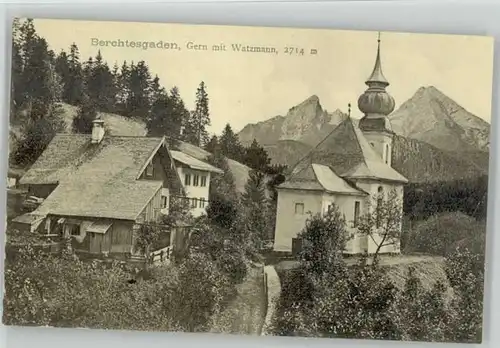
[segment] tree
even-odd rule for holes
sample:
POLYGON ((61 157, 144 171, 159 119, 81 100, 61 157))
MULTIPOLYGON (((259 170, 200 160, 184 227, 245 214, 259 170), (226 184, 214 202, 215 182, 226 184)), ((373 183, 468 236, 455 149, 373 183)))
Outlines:
POLYGON ((23 57, 24 62, 22 75, 19 88, 23 90, 23 106, 28 109, 28 114, 32 114, 31 118, 47 114, 54 103, 60 101, 62 90, 61 77, 56 73, 54 65, 49 54, 48 45, 45 39, 39 38, 35 33, 33 38, 30 39, 30 46, 25 42, 23 57))
POLYGON ((357 230, 361 235, 368 236, 372 242, 376 245, 376 249, 373 255, 373 260, 376 261, 383 247, 392 246, 399 246, 401 236, 401 232, 403 217, 402 201, 399 196, 396 190, 390 190, 386 197, 381 189, 378 193, 371 201, 368 201, 368 212, 360 217, 357 226, 357 230))
POLYGON ((253 170, 250 173, 248 181, 245 187, 245 191, 242 196, 242 203, 246 216, 245 222, 254 243, 257 245, 262 241, 268 239, 271 232, 270 228, 272 219, 275 219, 269 213, 269 203, 266 196, 265 187, 265 176, 260 172, 253 170))
POLYGON ((197 90, 196 95, 195 110, 191 114, 184 128, 184 140, 197 146, 201 147, 208 142, 209 138, 206 127, 210 126, 210 121, 209 100, 205 84, 202 80, 197 90))
POLYGON ((337 206, 332 205, 331 209, 323 216, 319 214, 312 216, 306 221, 306 225, 303 231, 299 233, 298 238, 302 239, 302 247, 299 253, 299 257, 300 261, 307 273, 320 277, 330 270, 335 269, 336 265, 341 262, 343 258, 342 254, 349 238, 346 228, 346 223, 337 206))
POLYGON ((255 138, 251 145, 246 149, 244 157, 244 163, 249 166, 249 167, 263 172, 267 172, 270 165, 270 159, 267 153, 263 147, 259 145, 259 144, 255 138))
POLYGON ((404 290, 398 300, 397 306, 399 309, 395 315, 398 319, 400 329, 403 333, 403 340, 432 341, 436 341, 441 342, 446 340, 446 330, 450 323, 449 310, 445 301, 446 290, 444 285, 441 281, 437 281, 431 289, 427 290, 423 288, 420 278, 416 275, 414 267, 409 267, 404 290))
POLYGON ((446 275, 456 295, 451 305, 455 315, 453 325, 450 325, 449 334, 450 340, 457 342, 472 342, 479 343, 482 339, 483 307, 484 295, 484 269, 485 263, 484 254, 484 250, 477 252, 473 252, 466 246, 460 246, 452 253, 446 257, 445 266, 446 275))
POLYGON ((129 83, 130 75, 130 69, 126 61, 124 61, 121 67, 120 72, 115 77, 115 83, 117 92, 116 97, 116 112, 123 115, 127 115, 128 109, 128 102, 130 95, 130 87, 129 83))
POLYGON ((89 134, 92 133, 93 121, 98 117, 96 106, 93 101, 85 94, 84 94, 76 116, 74 118, 72 122, 72 127, 74 132, 77 133, 89 134))
POLYGON ((82 92, 84 89, 84 80, 82 67, 80 61, 79 51, 77 46, 74 42, 70 47, 70 53, 68 59, 68 76, 64 82, 64 86, 63 99, 70 104, 75 105, 79 105, 82 101, 82 92))
MULTIPOLYGON (((62 80, 63 86, 65 87, 70 75, 69 68, 68 56, 64 50, 61 50, 61 51, 58 55, 55 61, 55 71, 58 73, 62 80)), ((64 96, 64 92, 63 95, 63 100, 65 100, 64 96)))
POLYGON ((148 134, 155 136, 161 136, 166 135, 171 145, 175 147, 175 142, 181 138, 181 130, 184 120, 188 117, 189 113, 185 107, 177 87, 173 87, 170 92, 170 95, 164 92, 162 88, 157 93, 156 99, 153 103, 149 117, 146 123, 148 134))
POLYGON ((212 153, 216 152, 214 151, 219 151, 219 144, 218 137, 215 135, 214 134, 206 145, 205 143, 204 149, 209 152, 212 153))
POLYGON ((79 327, 103 329, 174 331, 208 331, 211 316, 224 308, 224 304, 234 293, 234 287, 215 263, 203 255, 193 254, 178 265, 172 266, 150 267, 148 279, 140 279, 132 284, 128 283, 132 275, 133 271, 114 262, 106 267, 98 262, 86 262, 43 253, 28 245, 20 249, 16 254, 16 259, 6 262, 5 279, 5 289, 3 319, 8 325, 28 325, 64 327, 79 327))
POLYGON ((144 61, 139 61, 136 65, 132 64, 128 73, 128 88, 129 92, 127 100, 127 111, 126 115, 130 117, 136 117, 140 119, 147 120, 152 101, 152 80, 149 68, 144 61))
POLYGON ((151 94, 152 100, 156 100, 159 96, 163 95, 166 93, 165 88, 162 87, 160 83, 160 80, 157 74, 155 76, 151 83, 151 90, 152 96, 151 94))
POLYGON ((116 93, 114 77, 111 72, 106 62, 104 62, 100 50, 97 54, 87 72, 86 85, 87 93, 89 94, 89 98, 94 102, 98 110, 104 112, 109 112, 114 111, 116 102, 116 93))
POLYGON ((263 205, 266 199, 265 186, 265 178, 264 174, 260 172, 255 170, 251 170, 249 174, 249 178, 247 183, 245 186, 245 191, 242 196, 242 203, 249 205, 253 203, 257 203, 259 205, 263 205))
POLYGON ((239 141, 238 137, 233 131, 230 124, 226 124, 226 125, 219 139, 220 150, 222 154, 231 159, 238 161, 242 161, 244 154, 244 148, 239 141))
POLYGON ((397 290, 387 277, 384 270, 376 263, 368 264, 366 255, 360 258, 359 264, 347 268, 342 253, 349 238, 345 226, 345 221, 334 205, 324 216, 316 215, 309 219, 304 230, 298 237, 302 239, 302 249, 299 256, 303 280, 293 280, 294 286, 302 289, 294 290, 288 287, 283 288, 283 298, 287 299, 288 304, 294 298, 292 305, 292 312, 288 311, 287 317, 293 321, 298 319, 303 322, 284 323, 286 327, 300 330, 301 335, 347 338, 398 339, 400 334, 392 312, 397 294, 397 290), (303 294, 298 297, 286 291, 303 294))
MULTIPOLYGON (((15 163, 21 165, 25 165, 32 164, 41 155, 56 133, 61 131, 64 129, 65 125, 62 115, 63 112, 59 106, 54 106, 48 111, 48 115, 35 116, 24 125, 23 130, 23 136, 14 154, 13 158, 15 163)), ((46 112, 43 109, 38 112, 46 112)))
POLYGON ((236 186, 234 178, 226 159, 219 150, 217 151, 207 158, 207 162, 222 170, 223 174, 214 173, 211 177, 209 191, 209 204, 206 210, 209 218, 213 223, 225 228, 230 228, 236 220, 239 209, 239 195, 236 190, 236 186))
MULTIPOLYGON (((216 151, 207 158, 207 162, 220 169, 223 171, 223 174, 216 174, 211 176, 211 179, 209 191, 209 197, 212 197, 216 195, 220 196, 225 197, 229 200, 235 202, 239 200, 238 195, 236 191, 236 186, 235 181, 227 160, 223 154, 219 151, 216 151)), ((210 202, 213 199, 209 198, 210 202)))
POLYGON ((20 25, 19 19, 15 18, 13 22, 13 31, 12 54, 12 69, 11 84, 10 107, 10 116, 11 122, 17 121, 19 107, 24 101, 24 95, 21 83, 22 83, 23 65, 22 48, 22 44, 20 36, 20 25))

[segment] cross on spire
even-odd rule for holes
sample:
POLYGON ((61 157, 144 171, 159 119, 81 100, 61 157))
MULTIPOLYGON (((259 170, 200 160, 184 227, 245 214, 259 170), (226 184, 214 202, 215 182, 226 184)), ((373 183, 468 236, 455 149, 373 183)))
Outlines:
POLYGON ((389 84, 384 75, 382 71, 380 53, 380 32, 378 32, 377 39, 377 51, 375 63, 373 70, 370 76, 366 82, 365 83, 369 86, 373 84, 377 85, 388 86, 389 84))
POLYGON ((351 103, 348 103, 348 116, 350 119, 351 113, 351 103))

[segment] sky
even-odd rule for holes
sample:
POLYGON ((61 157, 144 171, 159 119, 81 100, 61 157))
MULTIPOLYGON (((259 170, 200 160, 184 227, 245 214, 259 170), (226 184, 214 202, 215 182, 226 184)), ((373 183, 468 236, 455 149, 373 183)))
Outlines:
MULTIPOLYGON (((362 117, 357 107, 357 99, 367 87, 364 83, 373 69, 377 46, 377 32, 343 30, 218 26, 176 24, 35 19, 35 26, 38 33, 47 40, 51 49, 58 53, 63 49, 67 51, 72 43, 77 43, 83 62, 100 50, 104 59, 111 66, 116 63, 146 61, 153 75, 157 74, 162 85, 168 89, 177 86, 188 108, 194 107, 196 89, 201 81, 205 82, 210 100, 211 132, 220 133, 227 122, 237 132, 247 124, 266 120, 277 115, 286 115, 287 111, 312 95, 317 95, 323 108, 329 111, 340 109, 346 112, 348 103, 352 104, 352 117, 362 117), (235 52, 230 47, 234 44, 274 47, 278 53, 235 52), (113 47, 112 41, 153 42, 156 46, 145 49, 135 47, 113 47), (212 51, 213 45, 226 45, 226 50, 212 51), (157 42, 165 43, 174 49, 158 48, 157 42), (207 50, 192 49, 194 45, 205 45, 207 50), (109 41, 107 46, 94 44, 99 41, 109 41), (286 47, 292 47, 291 54, 285 52, 286 47)), ((434 86, 453 99, 470 112, 490 123, 493 76, 493 37, 475 36, 381 32, 381 58, 384 75, 391 84, 386 90, 395 98, 396 108, 409 98, 422 86, 434 86)))

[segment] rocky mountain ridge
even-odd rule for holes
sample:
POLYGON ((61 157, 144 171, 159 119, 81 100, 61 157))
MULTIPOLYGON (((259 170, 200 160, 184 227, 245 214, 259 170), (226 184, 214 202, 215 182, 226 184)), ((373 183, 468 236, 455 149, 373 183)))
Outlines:
MULTIPOLYGON (((396 135, 394 140, 393 155, 393 166, 413 182, 441 181, 488 174, 490 124, 469 112, 436 88, 432 86, 419 88, 413 96, 389 116, 396 135)), ((319 98, 313 95, 294 107, 290 108, 286 116, 277 116, 266 121, 245 126, 239 134, 240 140, 245 145, 251 143, 254 138, 266 148, 273 162, 292 166, 304 156, 346 118, 347 114, 339 110, 329 113, 322 108, 319 98)))

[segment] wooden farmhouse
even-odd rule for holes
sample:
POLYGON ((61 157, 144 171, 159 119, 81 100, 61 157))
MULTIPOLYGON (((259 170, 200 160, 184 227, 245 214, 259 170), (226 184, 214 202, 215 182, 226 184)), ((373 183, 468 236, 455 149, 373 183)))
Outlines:
MULTIPOLYGON (((79 253, 95 257, 126 259, 143 257, 136 247, 136 237, 141 226, 157 224, 161 215, 168 213, 169 204, 173 198, 186 199, 185 179, 178 175, 187 168, 193 170, 199 175, 198 182, 205 184, 203 190, 197 192, 197 202, 202 199, 208 203, 208 187, 211 172, 221 172, 221 170, 188 156, 177 153, 174 159, 164 137, 113 136, 105 134, 103 121, 99 119, 94 121, 92 134, 57 134, 42 154, 20 180, 21 187, 28 191, 28 195, 45 199, 35 211, 16 217, 13 222, 18 227, 26 222, 25 231, 39 231, 45 235, 71 237, 73 249, 79 253), (30 222, 35 222, 37 226, 33 227, 30 222), (44 220, 40 229, 40 219, 44 220), (206 197, 200 194, 206 192, 206 197)), ((176 234, 180 229, 173 232, 160 248, 171 250, 175 246, 176 234)), ((193 208, 199 216, 201 213, 198 205, 193 208)))

